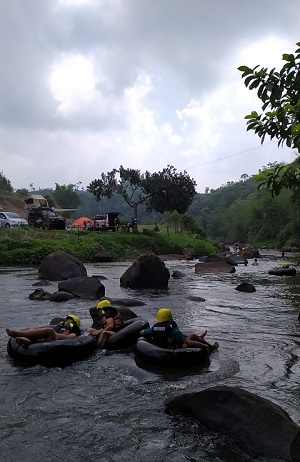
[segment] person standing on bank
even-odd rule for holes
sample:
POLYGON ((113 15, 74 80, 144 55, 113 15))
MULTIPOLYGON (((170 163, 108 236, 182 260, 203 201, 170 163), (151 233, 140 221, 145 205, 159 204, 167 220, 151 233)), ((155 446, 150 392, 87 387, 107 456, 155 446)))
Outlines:
MULTIPOLYGON (((117 309, 112 306, 110 300, 103 300, 98 303, 96 307, 97 311, 97 328, 93 327, 88 329, 88 333, 98 338, 98 347, 103 348, 106 342, 109 337, 123 328, 124 324, 121 318, 121 314, 117 309)), ((95 320, 93 317, 93 325, 95 325, 95 320)))

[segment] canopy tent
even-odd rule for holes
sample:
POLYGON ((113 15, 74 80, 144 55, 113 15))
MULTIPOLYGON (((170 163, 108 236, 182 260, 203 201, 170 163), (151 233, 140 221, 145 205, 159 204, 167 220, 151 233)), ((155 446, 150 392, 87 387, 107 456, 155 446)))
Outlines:
POLYGON ((85 217, 81 217, 77 219, 72 223, 71 227, 74 227, 84 229, 87 223, 88 224, 93 224, 93 220, 89 218, 85 217))

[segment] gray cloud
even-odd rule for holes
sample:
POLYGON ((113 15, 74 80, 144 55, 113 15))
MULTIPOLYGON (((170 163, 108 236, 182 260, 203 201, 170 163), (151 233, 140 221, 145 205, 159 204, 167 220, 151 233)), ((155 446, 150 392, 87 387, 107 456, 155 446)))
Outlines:
MULTIPOLYGON (((162 166, 153 160, 155 156, 180 168, 187 168, 226 156, 230 152, 243 151, 249 144, 259 146, 259 140, 246 131, 241 102, 231 100, 229 111, 239 122, 217 123, 219 143, 215 150, 195 138, 193 145, 189 145, 192 133, 205 131, 203 118, 197 122, 201 110, 213 111, 207 106, 218 92, 225 95, 232 80, 242 87, 243 83, 236 67, 242 64, 250 64, 240 51, 269 37, 283 41, 289 46, 286 52, 293 52, 299 39, 300 5, 297 0, 256 0, 252 2, 207 0, 101 0, 66 6, 55 0, 1 0, 0 5, 0 58, 3 63, 0 74, 0 121, 5 134, 0 141, 1 168, 16 188, 36 181, 34 164, 41 153, 46 163, 49 158, 62 165, 58 156, 58 141, 66 163, 64 180, 58 180, 56 170, 49 167, 49 181, 69 184, 84 178, 87 184, 95 177, 95 167, 100 159, 105 171, 124 163, 124 155, 128 166, 153 170, 162 166), (75 90, 73 106, 67 110, 66 104, 73 101, 71 96, 64 107, 51 93, 50 77, 53 66, 68 56, 85 57, 93 64, 95 85, 86 98, 75 90), (192 99, 199 102, 197 119, 178 120, 177 111, 188 107, 192 99), (19 159, 26 158, 26 164, 31 173, 26 176, 11 163, 12 155, 19 159), (76 150, 76 167, 71 173, 69 157, 74 155, 76 150), (88 152, 90 165, 79 165, 88 152), (152 147, 152 156, 144 149, 145 145, 152 147), (238 52, 242 61, 236 62, 238 52), (140 154, 133 155, 134 147, 140 154), (83 175, 76 178, 71 175, 83 175)), ((202 168, 211 175, 213 186, 227 182, 222 179, 231 173, 235 178, 244 172, 236 158, 230 168, 217 172, 208 167, 202 168)), ((224 110, 223 103, 217 100, 213 103, 216 118, 224 110)), ((208 175, 202 179, 199 169, 193 168, 191 174, 196 173, 198 182, 202 184, 208 175)), ((258 159, 253 168, 266 163, 263 155, 260 164, 258 159)))

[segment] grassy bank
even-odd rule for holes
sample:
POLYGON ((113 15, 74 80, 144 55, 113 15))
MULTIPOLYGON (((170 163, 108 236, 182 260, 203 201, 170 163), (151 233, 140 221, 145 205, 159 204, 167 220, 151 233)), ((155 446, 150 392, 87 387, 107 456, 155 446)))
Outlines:
POLYGON ((127 260, 133 260, 145 252, 152 251, 159 255, 174 254, 182 254, 184 248, 189 247, 194 248, 199 256, 216 251, 214 244, 210 241, 201 240, 188 234, 160 233, 156 237, 148 236, 142 234, 124 233, 80 231, 50 231, 38 229, 10 229, 0 228, 0 265, 40 264, 47 255, 53 252, 63 250, 75 256, 86 263, 99 261, 99 255, 103 249, 111 256, 114 261, 127 260))

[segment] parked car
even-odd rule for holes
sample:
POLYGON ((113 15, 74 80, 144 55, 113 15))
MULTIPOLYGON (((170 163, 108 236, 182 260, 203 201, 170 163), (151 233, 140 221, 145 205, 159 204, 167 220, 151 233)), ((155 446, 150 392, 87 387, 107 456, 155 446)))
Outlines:
POLYGON ((30 210, 28 216, 28 220, 29 226, 46 229, 66 229, 66 219, 62 217, 57 215, 50 207, 41 207, 30 210))
POLYGON ((12 212, 0 212, 0 226, 8 228, 13 227, 11 228, 20 227, 28 227, 28 221, 20 216, 19 214, 12 212))

